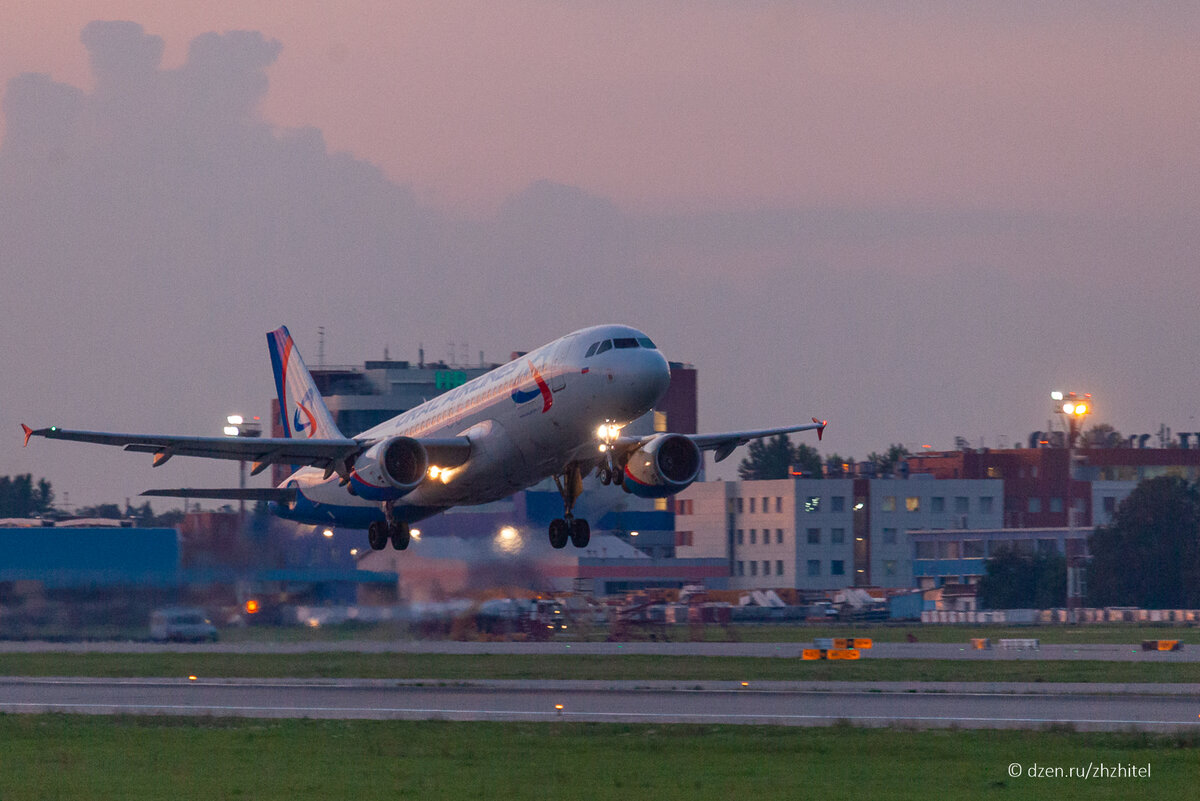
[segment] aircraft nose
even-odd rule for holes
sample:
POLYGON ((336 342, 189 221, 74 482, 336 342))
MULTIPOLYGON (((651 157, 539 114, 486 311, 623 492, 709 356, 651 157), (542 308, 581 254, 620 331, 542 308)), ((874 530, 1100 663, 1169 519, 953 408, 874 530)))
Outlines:
POLYGON ((646 349, 637 352, 637 358, 630 365, 631 379, 630 386, 634 388, 634 396, 631 400, 640 415, 650 410, 665 395, 670 383, 670 370, 668 362, 659 351, 646 349))

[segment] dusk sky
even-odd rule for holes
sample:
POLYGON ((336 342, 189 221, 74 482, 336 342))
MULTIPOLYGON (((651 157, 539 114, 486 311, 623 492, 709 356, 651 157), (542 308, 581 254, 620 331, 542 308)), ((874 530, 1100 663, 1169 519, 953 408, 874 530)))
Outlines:
MULTIPOLYGON (((700 427, 715 431, 830 419, 821 453, 860 458, 891 443, 949 449, 957 435, 990 447, 1016 443, 1048 423, 1051 389, 1094 393, 1097 417, 1125 433, 1199 431, 1195 317, 1200 291, 1200 7, 1193 3, 633 2, 62 2, 6 8, 0 72, 3 106, 0 152, 1 405, 10 437, 0 439, 0 473, 45 476, 75 504, 122 501, 150 487, 235 485, 236 465, 181 459, 151 471, 149 457, 98 446, 39 441, 22 450, 19 425, 215 435, 228 412, 265 415, 274 390, 263 332, 287 323, 307 361, 316 363, 318 326, 325 327, 327 363, 359 363, 369 358, 447 357, 449 343, 495 362, 588 324, 622 321, 645 330, 670 357, 700 370, 700 427)), ((731 477, 740 452, 709 476, 731 477)))

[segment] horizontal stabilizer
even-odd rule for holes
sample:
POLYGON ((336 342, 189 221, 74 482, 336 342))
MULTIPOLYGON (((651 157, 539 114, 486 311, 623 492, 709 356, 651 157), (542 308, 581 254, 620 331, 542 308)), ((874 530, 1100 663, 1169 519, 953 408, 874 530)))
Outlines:
POLYGON ((198 498, 232 500, 261 501, 273 501, 281 503, 290 503, 296 499, 296 490, 285 488, 252 488, 224 489, 182 488, 180 489, 168 489, 148 490, 141 493, 142 496, 163 497, 198 498))

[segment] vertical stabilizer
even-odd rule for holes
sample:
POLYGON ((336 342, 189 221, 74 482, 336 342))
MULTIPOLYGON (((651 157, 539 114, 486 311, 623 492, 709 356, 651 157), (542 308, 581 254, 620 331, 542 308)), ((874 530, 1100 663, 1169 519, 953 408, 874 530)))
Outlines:
POLYGON ((266 334, 270 352, 279 402, 281 420, 286 437, 301 439, 342 439, 343 435, 338 429, 301 357, 287 328, 281 327, 266 334))

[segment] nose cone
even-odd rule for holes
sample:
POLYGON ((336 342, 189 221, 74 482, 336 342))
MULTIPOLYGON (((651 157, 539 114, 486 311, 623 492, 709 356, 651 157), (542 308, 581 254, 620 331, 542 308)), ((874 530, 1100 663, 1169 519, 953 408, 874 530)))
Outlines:
POLYGON ((668 362, 658 350, 643 349, 630 352, 626 371, 630 417, 640 416, 651 410, 667 391, 670 383, 670 370, 668 362))

